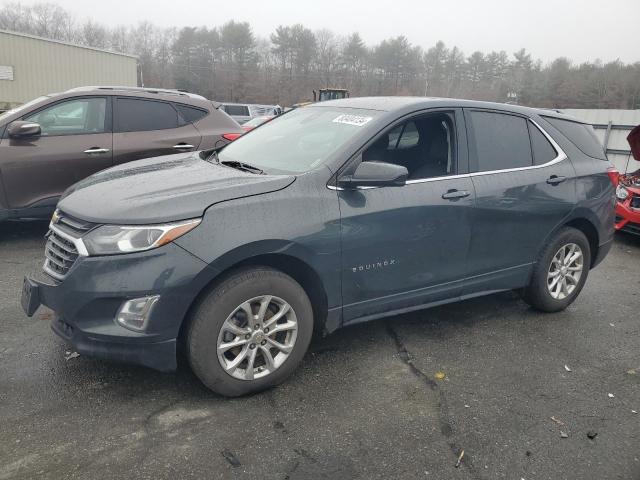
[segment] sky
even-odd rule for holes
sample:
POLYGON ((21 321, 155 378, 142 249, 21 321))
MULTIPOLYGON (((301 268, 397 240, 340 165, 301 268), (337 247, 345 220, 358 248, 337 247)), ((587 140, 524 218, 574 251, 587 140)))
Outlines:
MULTIPOLYGON (((357 30, 368 45, 373 45, 386 38, 404 35, 412 43, 427 49, 441 39, 449 46, 456 45, 468 55, 475 51, 506 50, 509 54, 523 47, 545 63, 563 55, 577 63, 599 59, 606 61, 618 59, 628 63, 640 61, 640 0, 425 0, 379 1, 368 0, 323 0, 314 2, 301 0, 184 0, 180 3, 152 0, 46 0, 60 5, 73 13, 79 21, 90 19, 112 26, 121 24, 132 25, 145 19, 159 26, 218 26, 231 19, 250 22, 257 36, 267 37, 279 25, 300 23, 313 30, 327 28, 339 35, 347 35, 357 30)), ((23 4, 32 4, 42 0, 22 0, 23 4)))

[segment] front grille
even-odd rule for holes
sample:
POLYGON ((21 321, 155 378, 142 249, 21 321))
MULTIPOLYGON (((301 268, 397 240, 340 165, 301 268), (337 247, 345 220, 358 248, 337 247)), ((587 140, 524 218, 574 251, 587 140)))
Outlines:
POLYGON ((95 224, 72 217, 59 210, 57 212, 57 218, 55 225, 61 229, 66 233, 70 234, 75 237, 80 237, 95 227, 95 224))
POLYGON ((83 221, 67 215, 63 212, 57 211, 53 219, 46 237, 47 241, 45 248, 45 260, 43 268, 46 273, 56 279, 63 280, 79 256, 79 252, 76 246, 77 240, 83 235, 95 227, 95 224, 83 221))
POLYGON ((74 243, 67 238, 62 236, 61 232, 52 226, 47 235, 47 241, 45 249, 45 259, 44 268, 45 272, 57 279, 63 279, 75 262, 79 253, 74 243))
POLYGON ((636 195, 634 195, 631 199, 630 205, 632 209, 633 208, 640 209, 640 196, 636 195))

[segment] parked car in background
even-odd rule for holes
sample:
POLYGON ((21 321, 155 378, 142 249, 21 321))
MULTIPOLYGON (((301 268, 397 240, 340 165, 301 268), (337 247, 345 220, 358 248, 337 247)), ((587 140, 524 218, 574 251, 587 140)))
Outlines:
POLYGON ((0 220, 15 218, 37 218, 50 216, 62 192, 72 184, 100 170, 133 160, 223 146, 244 132, 239 125, 212 102, 200 96, 174 90, 122 87, 81 87, 57 94, 47 95, 0 115, 0 220))
POLYGON ((275 118, 274 116, 258 116, 260 117, 255 117, 252 119, 242 124, 242 128, 247 132, 275 118))
POLYGON ((25 278, 21 305, 29 316, 43 303, 55 312, 51 327, 81 354, 126 361, 164 370, 175 370, 177 345, 182 345, 195 373, 211 390, 233 397, 281 383, 302 361, 314 330, 331 332, 342 326, 505 290, 517 290, 528 304, 547 313, 563 310, 577 298, 591 270, 609 253, 613 240, 615 172, 588 126, 556 112, 500 104, 448 99, 381 97, 328 101, 293 110, 215 152, 185 153, 159 165, 154 158, 116 167, 77 183, 62 199, 49 231, 43 277, 25 278))
POLYGON ((276 116, 282 114, 283 110, 280 106, 276 105, 246 104, 232 103, 223 103, 221 106, 222 109, 241 125, 254 118, 260 116, 276 116))
MULTIPOLYGON (((640 235, 640 169, 628 174, 620 175, 616 193, 617 198, 615 228, 617 230, 640 235)), ((630 133, 627 138, 630 145, 632 155, 635 160, 640 161, 640 126, 636 126, 630 133)))

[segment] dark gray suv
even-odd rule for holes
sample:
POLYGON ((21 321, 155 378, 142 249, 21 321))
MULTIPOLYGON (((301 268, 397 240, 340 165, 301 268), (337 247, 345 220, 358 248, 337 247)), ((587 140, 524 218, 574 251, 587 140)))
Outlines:
POLYGON ((49 218, 62 192, 72 184, 98 171, 127 162, 144 158, 220 147, 244 133, 240 126, 214 103, 201 96, 175 90, 123 87, 80 87, 61 93, 44 96, 15 109, 0 115, 0 220, 20 218, 49 218))
POLYGON ((43 274, 25 279, 21 302, 29 316, 43 303, 55 312, 52 329, 83 354, 170 370, 176 368, 176 351, 181 345, 196 375, 212 390, 232 397, 282 382, 302 360, 314 330, 328 333, 346 325, 505 290, 517 290, 532 307, 548 312, 563 310, 576 299, 590 272, 605 256, 612 245, 616 176, 589 126, 552 111, 472 101, 394 97, 331 101, 296 109, 252 131, 221 150, 173 155, 160 164, 151 158, 109 169, 78 183, 65 193, 50 224, 43 274))

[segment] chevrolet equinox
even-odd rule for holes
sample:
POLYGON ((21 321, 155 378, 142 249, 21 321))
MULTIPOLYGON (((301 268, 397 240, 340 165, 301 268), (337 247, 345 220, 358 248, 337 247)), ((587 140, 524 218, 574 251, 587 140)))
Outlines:
POLYGON ((325 102, 293 110, 216 151, 189 152, 117 166, 80 181, 65 192, 50 223, 43 272, 24 279, 21 305, 32 316, 41 303, 55 312, 51 327, 81 354, 134 363, 165 371, 175 369, 177 348, 183 349, 195 374, 213 391, 233 397, 281 383, 303 359, 314 330, 327 333, 347 325, 501 291, 516 290, 532 307, 549 313, 563 310, 577 298, 590 272, 610 250, 614 233, 615 173, 589 126, 553 111, 463 100, 394 97, 390 98, 357 98, 325 102))

